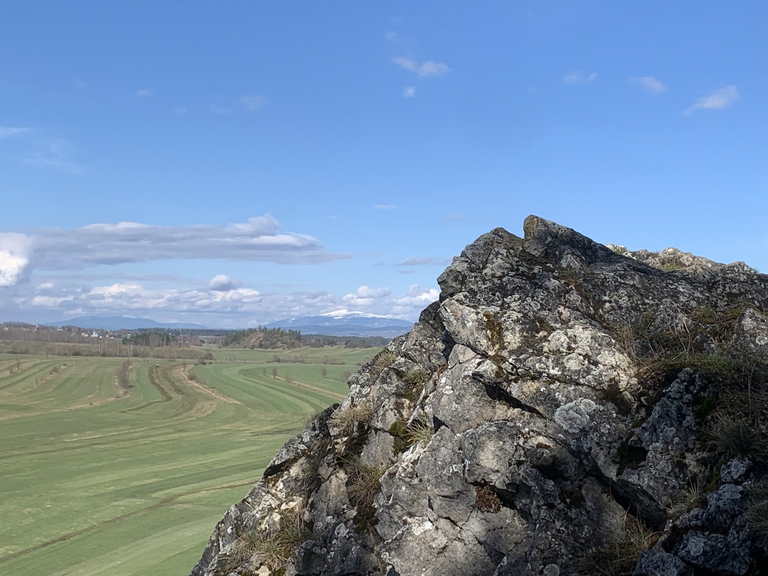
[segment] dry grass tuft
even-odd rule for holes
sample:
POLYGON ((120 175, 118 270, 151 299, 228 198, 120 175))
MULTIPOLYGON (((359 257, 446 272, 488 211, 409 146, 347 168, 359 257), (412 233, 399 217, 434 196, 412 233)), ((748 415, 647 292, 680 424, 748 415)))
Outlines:
POLYGON ((727 457, 744 457, 761 458, 765 456, 768 451, 768 447, 759 430, 744 418, 736 418, 722 414, 717 414, 710 422, 707 427, 707 431, 711 438, 710 444, 719 452, 727 457))
POLYGON ((579 568, 582 572, 591 576, 631 576, 637 564, 641 552, 651 549, 658 539, 659 535, 648 528, 635 518, 627 515, 625 519, 623 531, 620 537, 613 542, 605 546, 591 550, 589 554, 581 560, 579 568))
POLYGON ((304 524, 302 510, 296 509, 283 513, 278 530, 272 534, 253 531, 247 533, 237 540, 227 555, 225 563, 218 567, 218 573, 224 575, 228 574, 234 571, 256 554, 261 557, 264 565, 273 573, 278 573, 283 570, 288 559, 298 548, 301 544, 311 537, 311 533, 304 524))
POLYGON ((502 507, 501 501, 490 486, 475 486, 475 493, 476 497, 475 504, 475 508, 483 512, 495 513, 500 511, 502 507))
POLYGON ((435 433, 434 427, 419 420, 415 420, 412 424, 408 426, 405 434, 409 446, 422 443, 426 445, 430 442, 435 433))
POLYGON ((763 545, 768 544, 768 480, 764 479, 752 487, 748 492, 751 498, 751 502, 745 514, 749 527, 757 533, 763 541, 763 545))
POLYGON ((376 467, 362 464, 358 458, 354 460, 347 462, 346 469, 349 476, 347 487, 350 502, 357 510, 355 517, 357 528, 361 531, 369 531, 377 522, 376 509, 373 504, 375 497, 381 490, 380 479, 386 468, 382 466, 376 467))
POLYGON ((333 418, 337 426, 342 430, 344 434, 349 435, 353 434, 357 429, 358 423, 366 424, 369 420, 373 412, 372 404, 367 401, 357 405, 350 405, 336 413, 333 418))
POLYGON ((677 518, 695 508, 703 505, 706 501, 706 494, 699 482, 691 482, 689 485, 667 509, 669 516, 673 518, 677 518))

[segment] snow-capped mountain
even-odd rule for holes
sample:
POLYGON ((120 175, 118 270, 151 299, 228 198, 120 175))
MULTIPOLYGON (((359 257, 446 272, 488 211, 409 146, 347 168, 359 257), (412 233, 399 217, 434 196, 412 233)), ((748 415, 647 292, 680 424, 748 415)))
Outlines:
POLYGON ((413 323, 403 320, 359 312, 352 312, 345 310, 339 310, 316 316, 309 316, 286 319, 270 323, 265 327, 298 330, 304 334, 316 334, 342 336, 379 336, 391 338, 403 334, 411 329, 413 323))

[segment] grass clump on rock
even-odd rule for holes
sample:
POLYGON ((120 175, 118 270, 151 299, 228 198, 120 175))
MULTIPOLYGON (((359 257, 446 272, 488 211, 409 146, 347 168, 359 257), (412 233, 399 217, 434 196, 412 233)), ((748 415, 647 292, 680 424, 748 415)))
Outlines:
POLYGON ((628 515, 625 518, 623 530, 619 538, 604 546, 592 549, 579 563, 580 571, 591 576, 631 576, 637 564, 640 554, 644 551, 651 549, 658 539, 659 535, 648 528, 640 520, 628 515))
POLYGON ((376 509, 373 503, 375 497, 379 492, 381 488, 379 481, 385 470, 384 466, 369 466, 362 463, 358 458, 347 463, 346 469, 348 474, 347 491, 350 502, 357 510, 355 517, 358 530, 367 531, 377 524, 376 509))
POLYGON ((334 414, 333 419, 338 427, 341 429, 344 434, 349 435, 355 433, 359 424, 366 424, 372 415, 373 409, 370 402, 366 402, 356 405, 349 405, 334 414))
POLYGON ((233 545, 224 562, 219 566, 218 573, 223 576, 231 573, 247 562, 256 555, 263 565, 267 567, 272 574, 278 575, 283 574, 286 562, 302 543, 311 537, 311 532, 304 523, 302 510, 295 509, 287 512, 281 517, 279 527, 274 533, 254 531, 250 531, 239 538, 233 545))

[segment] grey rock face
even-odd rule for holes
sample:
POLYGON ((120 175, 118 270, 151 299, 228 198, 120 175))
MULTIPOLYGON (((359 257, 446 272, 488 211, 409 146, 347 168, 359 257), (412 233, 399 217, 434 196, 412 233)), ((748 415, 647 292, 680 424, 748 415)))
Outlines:
POLYGON ((427 307, 410 333, 391 342, 383 352, 349 379, 350 393, 342 405, 328 410, 275 456, 261 481, 221 520, 192 576, 262 575, 513 576, 579 576, 632 573, 636 576, 751 575, 768 573, 764 534, 751 511, 764 504, 759 488, 767 469, 763 452, 768 344, 768 279, 742 264, 722 265, 671 249, 658 253, 614 251, 553 222, 529 216, 522 239, 498 228, 474 241, 440 276, 441 300, 427 307))

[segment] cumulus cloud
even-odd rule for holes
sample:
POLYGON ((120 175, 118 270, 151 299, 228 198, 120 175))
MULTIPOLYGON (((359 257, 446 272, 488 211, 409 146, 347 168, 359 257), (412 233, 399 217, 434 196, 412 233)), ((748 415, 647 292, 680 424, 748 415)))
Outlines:
POLYGON ((364 285, 357 288, 355 292, 344 296, 342 300, 350 306, 361 307, 371 306, 375 300, 387 297, 392 293, 388 288, 372 288, 366 285, 364 285))
POLYGON ((698 98, 693 105, 683 111, 684 114, 690 114, 697 110, 721 110, 729 107, 741 98, 736 86, 730 85, 717 90, 712 91, 709 95, 698 98))
POLYGON ((222 292, 233 291, 236 287, 235 283, 228 275, 220 274, 215 276, 210 280, 209 284, 209 288, 211 291, 222 292))
POLYGON ((629 78, 629 82, 637 85, 647 91, 655 94, 659 94, 667 90, 666 84, 655 78, 650 76, 644 76, 642 77, 633 77, 629 78))
POLYGON ((421 62, 407 57, 397 56, 392 59, 392 62, 405 69, 423 77, 438 77, 446 74, 452 70, 444 63, 430 60, 421 62))
POLYGON ((415 97, 416 93, 416 87, 414 86, 408 86, 403 88, 403 96, 407 98, 411 98, 415 97))
POLYGON ((152 96, 152 90, 145 88, 136 91, 134 95, 137 97, 148 97, 152 96))
POLYGON ((40 230, 30 235, 0 233, 0 286, 15 285, 29 269, 72 270, 102 265, 144 262, 165 259, 223 259, 233 261, 259 261, 289 264, 309 264, 329 262, 348 257, 348 255, 328 252, 316 238, 308 235, 281 231, 278 223, 270 214, 225 226, 202 225, 180 226, 153 226, 139 223, 95 224, 72 230, 53 228, 40 230))
POLYGON ((123 315, 151 318, 160 321, 182 321, 222 327, 241 327, 262 325, 275 320, 300 316, 318 315, 343 309, 414 321, 425 306, 439 297, 437 288, 423 288, 416 284, 411 286, 405 294, 397 294, 385 287, 371 287, 364 284, 342 298, 323 290, 308 291, 266 292, 250 287, 232 287, 227 290, 216 289, 226 287, 213 281, 207 286, 196 281, 181 288, 177 281, 171 286, 129 278, 119 281, 86 286, 79 275, 57 274, 56 289, 48 281, 35 285, 33 281, 3 288, 3 296, 0 300, 0 309, 6 317, 13 316, 24 320, 45 322, 86 315, 100 316, 123 315))
POLYGON ((215 114, 229 114, 231 111, 231 109, 225 107, 221 107, 214 104, 212 105, 211 106, 211 111, 215 114))
POLYGON ((30 240, 26 235, 13 233, 0 233, 0 287, 15 285, 22 279, 32 250, 32 244, 30 240))
POLYGON ((70 301, 75 298, 71 296, 63 297, 56 297, 39 295, 34 297, 30 300, 29 304, 34 307, 42 307, 47 308, 58 307, 64 302, 70 301))
POLYGON ((248 111, 255 111, 263 107, 267 102, 266 96, 260 95, 255 95, 253 96, 242 96, 240 99, 240 103, 243 104, 248 111))
POLYGON ((563 79, 563 83, 569 84, 590 83, 596 79, 598 73, 591 73, 587 75, 579 71, 570 71, 563 79))
POLYGON ((426 289, 417 284, 410 286, 408 293, 404 296, 394 300, 391 310, 394 315, 408 317, 413 315, 424 308, 431 303, 439 299, 440 292, 435 288, 430 288, 426 289))

